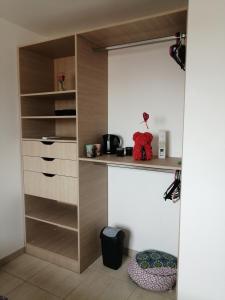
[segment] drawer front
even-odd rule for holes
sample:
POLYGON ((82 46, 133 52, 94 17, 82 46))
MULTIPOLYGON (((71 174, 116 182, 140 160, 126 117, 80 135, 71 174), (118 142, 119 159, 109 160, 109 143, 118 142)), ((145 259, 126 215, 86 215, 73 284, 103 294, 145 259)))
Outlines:
POLYGON ((47 173, 66 176, 77 177, 78 177, 78 161, 73 160, 45 158, 28 156, 24 156, 23 159, 24 170, 29 171, 33 171, 43 173, 47 173))
POLYGON ((46 157, 64 159, 77 160, 77 144, 75 143, 70 143, 43 141, 23 141, 22 144, 22 149, 23 155, 32 156, 46 157))
POLYGON ((60 202, 77 205, 78 201, 78 179, 71 177, 62 176, 56 175, 52 177, 45 176, 43 173, 38 173, 30 171, 24 171, 24 188, 25 194, 56 200, 60 202))

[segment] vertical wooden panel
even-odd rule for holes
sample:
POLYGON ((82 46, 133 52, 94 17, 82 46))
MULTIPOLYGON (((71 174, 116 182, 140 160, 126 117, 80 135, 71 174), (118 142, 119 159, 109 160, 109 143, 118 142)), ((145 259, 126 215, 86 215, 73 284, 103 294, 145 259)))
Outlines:
POLYGON ((100 243, 100 232, 103 227, 107 225, 108 221, 108 167, 103 165, 91 164, 93 163, 80 162, 79 169, 79 246, 80 270, 81 272, 92 263, 96 260, 99 256, 101 252, 100 243))
POLYGON ((78 100, 77 107, 78 105, 79 124, 78 128, 79 144, 79 154, 81 157, 84 153, 84 145, 87 143, 97 143, 101 142, 101 136, 108 132, 108 103, 107 99, 108 87, 108 52, 96 52, 92 49, 93 45, 79 35, 77 37, 77 80, 78 100))
MULTIPOLYGON (((77 98, 78 120, 78 132, 79 154, 81 157, 84 152, 84 145, 87 143, 97 143, 101 142, 101 136, 108 131, 108 101, 107 97, 108 89, 108 54, 105 52, 100 53, 92 50, 93 45, 78 35, 77 40, 77 87, 78 93, 77 98)), ((106 166, 101 166, 83 162, 80 162, 79 167, 79 214, 78 218, 79 224, 79 248, 80 270, 81 272, 97 258, 100 254, 100 241, 99 234, 103 226, 107 225, 107 198, 108 172, 106 166)))

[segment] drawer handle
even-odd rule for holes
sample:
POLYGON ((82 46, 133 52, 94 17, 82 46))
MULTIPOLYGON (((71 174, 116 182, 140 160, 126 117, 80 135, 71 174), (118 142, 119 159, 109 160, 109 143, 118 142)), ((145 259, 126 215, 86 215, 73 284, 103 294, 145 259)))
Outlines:
POLYGON ((43 160, 48 161, 54 161, 55 159, 55 158, 41 157, 43 160))
POLYGON ((44 176, 49 177, 54 177, 55 175, 56 174, 43 173, 42 173, 44 176))
POLYGON ((41 143, 43 143, 45 145, 50 145, 54 144, 54 141, 41 141, 41 143))

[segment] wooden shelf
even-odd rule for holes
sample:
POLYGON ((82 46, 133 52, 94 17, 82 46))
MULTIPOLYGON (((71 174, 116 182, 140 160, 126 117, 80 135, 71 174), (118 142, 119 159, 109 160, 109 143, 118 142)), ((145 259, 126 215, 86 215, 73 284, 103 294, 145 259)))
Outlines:
POLYGON ((21 119, 76 119, 76 115, 68 115, 66 116, 22 116, 21 119))
POLYGON ((159 38, 170 36, 172 36, 177 32, 186 32, 187 12, 186 8, 181 10, 174 11, 142 18, 118 24, 111 26, 105 27, 87 32, 81 33, 83 37, 94 44, 96 48, 108 47, 110 46, 129 43, 159 38))
POLYGON ((25 195, 26 207, 26 216, 27 218, 54 225, 70 230, 77 231, 78 222, 77 221, 77 209, 75 206, 63 204, 56 201, 51 200, 37 197, 28 195, 25 195))
POLYGON ((68 257, 72 259, 77 260, 78 254, 78 248, 77 244, 78 240, 77 232, 60 228, 59 227, 26 218, 27 239, 27 243, 34 246, 68 257))
POLYGON ((138 168, 151 169, 167 171, 171 171, 180 170, 182 169, 181 164, 181 158, 169 158, 163 159, 153 158, 152 160, 148 161, 136 161, 130 156, 119 157, 115 155, 102 155, 102 156, 94 158, 90 158, 82 157, 78 159, 81 161, 104 164, 118 166, 129 167, 138 168))
POLYGON ((22 138, 23 141, 40 141, 44 142, 48 141, 52 142, 50 141, 57 142, 63 142, 63 143, 67 142, 71 143, 75 143, 77 142, 76 138, 72 138, 70 137, 66 138, 66 137, 59 138, 55 138, 43 139, 41 137, 39 138, 22 138))
POLYGON ((22 94, 19 96, 24 97, 47 98, 53 98, 53 95, 55 99, 70 98, 74 98, 76 91, 77 90, 66 90, 64 91, 54 91, 48 92, 32 93, 22 94))

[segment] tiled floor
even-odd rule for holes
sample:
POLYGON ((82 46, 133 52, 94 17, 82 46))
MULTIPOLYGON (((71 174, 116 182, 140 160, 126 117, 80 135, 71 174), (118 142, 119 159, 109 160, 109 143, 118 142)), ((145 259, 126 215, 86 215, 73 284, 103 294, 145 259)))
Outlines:
POLYGON ((0 269, 0 295, 6 296, 11 300, 54 300, 58 299, 73 300, 128 300, 175 300, 176 296, 175 291, 171 291, 164 293, 153 293, 139 288, 127 277, 127 270, 128 258, 125 258, 122 267, 116 271, 110 269, 103 266, 100 258, 89 267, 86 271, 81 274, 77 274, 26 254, 25 253, 0 269))

